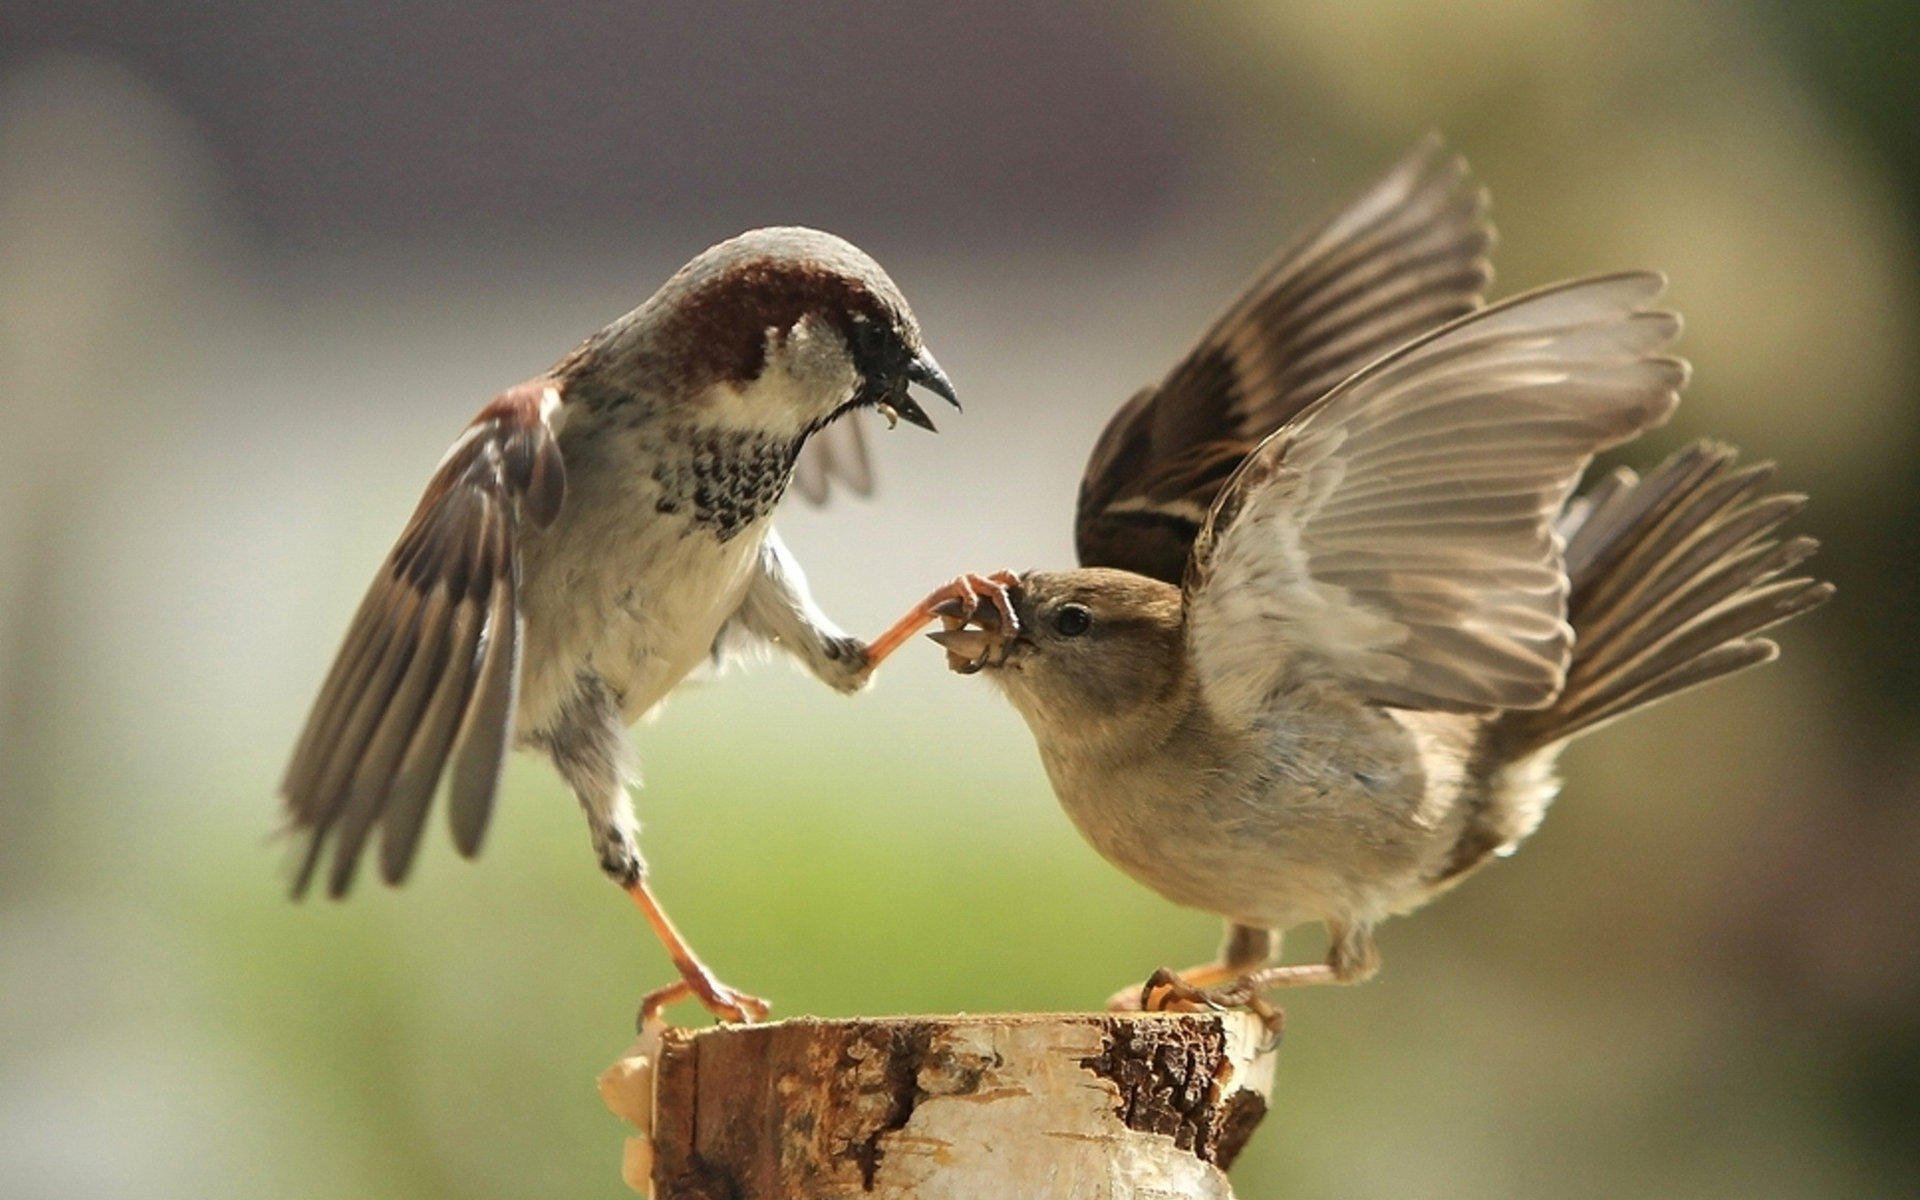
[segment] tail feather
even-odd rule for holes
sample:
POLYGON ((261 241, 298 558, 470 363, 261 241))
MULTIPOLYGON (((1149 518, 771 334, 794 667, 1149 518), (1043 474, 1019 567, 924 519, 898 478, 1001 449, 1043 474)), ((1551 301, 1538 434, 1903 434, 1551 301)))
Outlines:
POLYGON ((1759 631, 1762 625, 1740 630, 1739 614, 1764 608, 1762 601, 1785 589, 1782 585, 1805 584, 1808 580, 1769 581, 1810 552, 1809 539, 1720 550, 1712 558, 1673 564, 1669 573, 1622 601, 1631 608, 1616 614, 1614 620, 1587 628, 1585 660, 1589 667, 1625 655, 1641 657, 1670 637, 1688 630, 1690 642, 1708 634, 1708 625, 1727 628, 1729 638, 1759 631), (1695 572, 1689 577, 1677 574, 1683 570, 1695 572))
POLYGON ((1567 682, 1554 703, 1544 709, 1509 712, 1496 719, 1496 740, 1508 754, 1523 754, 1562 742, 1641 706, 1775 657, 1778 647, 1758 634, 1826 601, 1834 592, 1830 584, 1789 573, 1818 547, 1812 538, 1778 539, 1776 529, 1806 503, 1801 495, 1763 493, 1774 472, 1770 464, 1736 469, 1733 449, 1704 441, 1681 451, 1643 478, 1618 470, 1568 510, 1561 526, 1571 587, 1568 613, 1576 636, 1567 682))

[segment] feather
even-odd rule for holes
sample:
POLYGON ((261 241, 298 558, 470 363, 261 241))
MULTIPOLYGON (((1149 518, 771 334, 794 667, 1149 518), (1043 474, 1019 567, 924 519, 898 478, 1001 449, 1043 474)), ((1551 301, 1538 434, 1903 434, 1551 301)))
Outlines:
POLYGON ((1310 228, 1270 262, 1159 385, 1139 392, 1114 415, 1094 448, 1084 475, 1076 519, 1076 541, 1082 565, 1118 567, 1178 584, 1193 540, 1221 486, 1259 442, 1361 367, 1407 341, 1476 308, 1492 274, 1486 258, 1493 239, 1484 196, 1459 160, 1429 136, 1368 189, 1310 228))
POLYGON ((809 503, 819 505, 826 502, 836 484, 845 488, 853 495, 864 497, 873 494, 874 480, 866 438, 856 413, 848 413, 807 437, 795 461, 793 486, 809 503))
POLYGON ((1773 474, 1770 465, 1737 469, 1733 450, 1704 441, 1685 448, 1640 480, 1622 472, 1606 480, 1561 522, 1573 581, 1570 612, 1575 639, 1566 687, 1550 707, 1501 715, 1489 732, 1494 744, 1514 756, 1555 745, 1659 699, 1774 658, 1778 647, 1758 634, 1831 598, 1832 585, 1788 574, 1818 547, 1811 537, 1777 538, 1778 528, 1804 505, 1803 496, 1763 493, 1773 474))
POLYGON ((480 842, 510 737, 518 668, 518 543, 524 529, 552 524, 565 502, 565 469, 550 420, 560 401, 551 381, 536 380, 505 392, 485 408, 442 461, 410 521, 361 605, 303 732, 282 786, 291 831, 307 840, 292 885, 296 897, 307 890, 328 844, 333 849, 326 890, 336 898, 350 890, 361 854, 378 829, 382 878, 398 883, 409 871, 430 799, 450 760, 456 845, 470 855, 480 842))
POLYGON ((1252 720, 1269 692, 1308 662, 1377 704, 1464 713, 1551 704, 1565 678, 1573 635, 1566 622, 1567 585, 1555 521, 1593 453, 1636 436, 1670 415, 1686 376, 1685 364, 1659 354, 1678 329, 1677 319, 1643 309, 1659 292, 1658 276, 1631 273, 1558 285, 1470 314, 1392 353, 1348 380, 1264 441, 1227 482, 1194 546, 1185 576, 1190 646, 1214 707, 1252 720))

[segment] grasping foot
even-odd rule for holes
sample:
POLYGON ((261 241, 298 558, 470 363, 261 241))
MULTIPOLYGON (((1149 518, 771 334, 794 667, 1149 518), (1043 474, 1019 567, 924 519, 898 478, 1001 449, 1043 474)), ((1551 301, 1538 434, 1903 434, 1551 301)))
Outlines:
POLYGON ((1285 1018, 1283 1010, 1268 1001, 1250 977, 1241 975, 1210 986, 1196 982, 1168 968, 1158 968, 1138 989, 1124 989, 1108 1000, 1108 1010, 1119 1012, 1163 1012, 1248 1011, 1257 1017, 1275 1039, 1283 1032, 1285 1018))
POLYGON ((766 1000, 737 990, 721 982, 698 957, 676 929, 642 877, 627 886, 627 891, 641 909, 681 975, 680 981, 649 993, 643 998, 638 1017, 641 1025, 667 1005, 689 997, 696 999, 717 1018, 723 1021, 748 1024, 764 1019, 771 1008, 766 1000))
POLYGON ((937 617, 967 621, 978 611, 984 597, 990 603, 1001 621, 1002 630, 1010 634, 1020 627, 1009 592, 1020 584, 1018 577, 1007 570, 990 575, 964 574, 931 593, 866 647, 865 671, 870 674, 886 658, 937 617))
POLYGON ((741 1024, 752 1024, 764 1019, 771 1009, 767 1000, 736 991, 705 972, 698 983, 687 977, 645 994, 636 1016, 636 1029, 642 1029, 667 1006, 687 998, 695 998, 720 1021, 741 1024))

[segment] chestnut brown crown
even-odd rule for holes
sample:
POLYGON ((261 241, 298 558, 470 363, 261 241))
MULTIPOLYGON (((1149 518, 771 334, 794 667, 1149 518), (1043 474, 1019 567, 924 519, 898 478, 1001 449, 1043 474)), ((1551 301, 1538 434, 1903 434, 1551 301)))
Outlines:
POLYGON ((853 397, 820 418, 821 425, 853 407, 881 407, 930 430, 934 424, 906 393, 917 382, 958 407, 951 384, 925 347, 918 322, 896 284, 870 256, 838 236, 803 227, 772 227, 748 231, 705 250, 669 279, 650 300, 585 343, 561 369, 572 376, 597 376, 617 386, 641 377, 672 385, 676 393, 690 396, 719 383, 740 388, 755 382, 766 368, 770 344, 806 324, 825 330, 842 344, 858 378, 853 397))

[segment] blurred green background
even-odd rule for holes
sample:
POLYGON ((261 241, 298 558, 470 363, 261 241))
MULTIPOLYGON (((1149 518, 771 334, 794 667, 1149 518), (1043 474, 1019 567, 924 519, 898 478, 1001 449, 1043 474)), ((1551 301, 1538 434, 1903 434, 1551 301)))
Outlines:
MULTIPOLYGON (((492 390, 537 371, 708 243, 756 223, 815 223, 855 239, 892 270, 969 405, 940 435, 878 434, 882 498, 782 518, 829 611, 868 634, 955 569, 1065 565, 1079 464, 1113 405, 1165 368, 1266 253, 1433 127, 1466 153, 1495 196, 1500 294, 1576 273, 1643 265, 1668 270, 1697 376, 1676 423, 1627 455, 1642 463, 1699 434, 1729 437, 1816 498, 1803 520, 1842 599, 1786 633, 1784 661, 1604 732, 1570 753, 1565 797, 1523 853, 1382 936, 1386 971, 1367 987, 1294 996, 1274 1111, 1234 1175, 1243 1197, 1897 1197, 1920 1191, 1920 535, 1918 46, 1910 0, 1627 6, 1559 0, 1175 4, 725 4, 650 15, 642 5, 152 3, 142 0, 0 3, 0 1191, 11 1197, 616 1197, 621 1131, 591 1080, 627 1044, 635 999, 670 970, 633 910, 598 876, 574 804, 540 762, 516 761, 486 855, 468 866, 436 835, 411 886, 296 907, 283 897, 272 794, 284 756, 357 597, 445 445, 492 390)), ((640 730, 647 848, 669 906, 722 973, 796 1015, 1086 1007, 1153 967, 1207 958, 1218 931, 1106 868, 1069 830, 1014 713, 922 647, 849 702, 772 663, 687 692, 640 730)))

